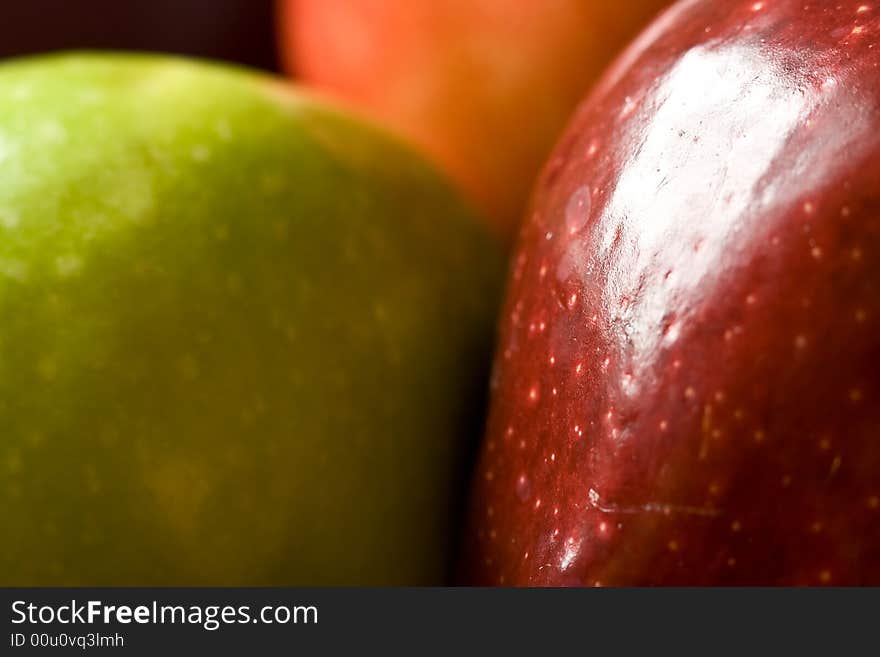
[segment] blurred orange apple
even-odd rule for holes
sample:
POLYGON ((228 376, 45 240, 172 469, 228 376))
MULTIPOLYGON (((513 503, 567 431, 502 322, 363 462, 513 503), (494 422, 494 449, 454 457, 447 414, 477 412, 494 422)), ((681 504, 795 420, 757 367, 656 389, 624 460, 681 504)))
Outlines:
POLYGON ((509 238, 518 221, 535 176, 572 110, 587 88, 626 41, 666 4, 668 0, 630 0, 615 3, 597 0, 279 0, 281 48, 286 67, 304 81, 359 108, 419 144, 439 161, 469 192, 499 233, 509 238))

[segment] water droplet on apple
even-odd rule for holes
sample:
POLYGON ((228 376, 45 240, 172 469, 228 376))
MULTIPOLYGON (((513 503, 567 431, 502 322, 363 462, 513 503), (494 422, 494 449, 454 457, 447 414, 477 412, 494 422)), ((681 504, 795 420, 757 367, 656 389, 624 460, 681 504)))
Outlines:
POLYGON ((567 231, 569 235, 574 235, 583 229, 586 225, 590 215, 591 207, 591 194, 589 186, 583 186, 578 188, 570 198, 565 211, 565 222, 567 231))

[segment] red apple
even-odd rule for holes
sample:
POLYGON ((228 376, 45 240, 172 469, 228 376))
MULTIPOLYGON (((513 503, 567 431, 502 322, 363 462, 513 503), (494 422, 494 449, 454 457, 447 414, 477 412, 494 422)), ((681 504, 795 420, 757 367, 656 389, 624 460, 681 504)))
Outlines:
POLYGON ((619 49, 669 0, 629 0, 612 4, 604 0, 445 0, 436 2, 403 0, 282 0, 279 4, 283 53, 289 69, 308 83, 349 102, 417 142, 443 164, 474 197, 501 233, 510 234, 519 220, 533 180, 579 98, 619 49))
POLYGON ((872 0, 687 0, 670 9, 625 52, 581 108, 542 175, 516 255, 496 359, 489 424, 473 491, 462 566, 462 581, 475 584, 556 585, 880 585, 880 3, 872 0))

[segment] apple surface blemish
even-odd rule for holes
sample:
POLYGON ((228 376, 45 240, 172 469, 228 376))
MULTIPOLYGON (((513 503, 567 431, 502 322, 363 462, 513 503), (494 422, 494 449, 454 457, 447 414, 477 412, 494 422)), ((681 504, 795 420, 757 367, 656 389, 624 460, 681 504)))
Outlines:
POLYGON ((57 272, 60 277, 65 278, 75 275, 82 269, 82 260, 77 254, 69 254, 56 258, 55 267, 57 272))
POLYGON ((233 130, 228 119, 224 118, 220 118, 215 123, 215 131, 218 137, 223 141, 230 141, 233 136, 233 130))
MULTIPOLYGON (((0 209, 0 226, 8 230, 13 230, 18 227, 20 220, 18 214, 10 210, 6 210, 0 209)), ((2 150, 1 146, 0 150, 2 150)))
POLYGON ((39 137, 43 141, 55 144, 64 142, 67 138, 67 131, 61 124, 54 120, 46 120, 39 125, 37 129, 39 137))
POLYGON ((21 283, 25 282, 28 277, 28 266, 24 261, 16 259, 0 257, 0 275, 21 283))
POLYGON ((528 400, 533 403, 537 402, 539 398, 539 389, 536 384, 529 389, 528 394, 528 400))
POLYGON ((191 157, 195 162, 204 163, 210 160, 211 156, 211 152, 209 148, 203 145, 195 145, 191 150, 191 157))
POLYGON ((515 492, 520 501, 527 501, 530 496, 530 487, 528 478, 525 474, 521 474, 516 481, 515 492))

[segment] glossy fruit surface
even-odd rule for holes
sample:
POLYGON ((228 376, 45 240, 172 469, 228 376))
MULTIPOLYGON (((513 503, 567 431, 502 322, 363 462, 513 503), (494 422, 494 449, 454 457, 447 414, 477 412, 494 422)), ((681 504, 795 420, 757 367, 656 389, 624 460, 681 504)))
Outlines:
POLYGON ((446 0, 439 2, 400 0, 282 0, 279 4, 282 35, 281 49, 289 70, 306 83, 350 103, 415 141, 440 162, 471 194, 500 233, 511 237, 518 225, 535 176, 581 96, 617 52, 669 0, 632 0, 612 4, 603 0, 446 0))
POLYGON ((680 3, 651 26, 617 62, 578 113, 541 178, 516 257, 496 360, 489 425, 473 493, 461 578, 469 583, 573 585, 688 584, 880 584, 880 218, 880 7, 868 2, 694 0, 680 3))
POLYGON ((80 55, 23 60, 0 67, 0 524, 7 539, 0 553, 0 584, 217 584, 438 583, 443 577, 460 465, 494 316, 499 251, 448 185, 429 166, 395 141, 291 89, 280 80, 235 70, 166 58, 80 55))

